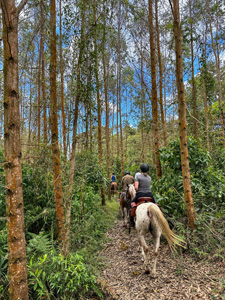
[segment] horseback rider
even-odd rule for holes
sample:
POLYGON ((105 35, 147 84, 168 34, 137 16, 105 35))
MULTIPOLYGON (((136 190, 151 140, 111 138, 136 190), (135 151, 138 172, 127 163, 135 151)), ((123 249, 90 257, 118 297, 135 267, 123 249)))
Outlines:
MULTIPOLYGON (((148 197, 152 198, 152 202, 155 203, 155 201, 152 193, 150 188, 151 184, 151 177, 146 173, 149 171, 149 167, 148 164, 144 163, 142 163, 140 167, 141 171, 141 173, 136 173, 135 178, 135 188, 137 192, 136 195, 132 201, 133 203, 134 201, 137 205, 138 199, 138 198, 143 197, 148 197)), ((130 223, 131 227, 134 227, 134 219, 130 214, 130 223)))
POLYGON ((129 174, 131 173, 127 170, 125 173, 125 175, 122 179, 122 185, 123 191, 126 191, 127 190, 127 186, 130 184, 133 184, 134 182, 134 177, 129 174))
POLYGON ((111 182, 116 182, 116 177, 114 172, 113 171, 111 178, 111 182))

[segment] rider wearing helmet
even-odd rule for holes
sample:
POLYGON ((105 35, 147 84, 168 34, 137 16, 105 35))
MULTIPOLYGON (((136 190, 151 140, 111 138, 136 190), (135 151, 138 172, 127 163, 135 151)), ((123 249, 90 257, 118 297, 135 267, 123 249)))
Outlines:
MULTIPOLYGON (((140 165, 141 173, 135 175, 135 188, 137 192, 135 198, 131 201, 134 202, 137 204, 138 200, 138 198, 143 197, 150 197, 152 198, 152 202, 155 203, 155 201, 150 188, 151 182, 151 177, 146 173, 149 171, 149 167, 148 164, 144 163, 140 165)), ((134 225, 134 221, 133 217, 130 217, 131 224, 132 228, 134 225)))
POLYGON ((124 192, 127 188, 127 185, 132 184, 134 183, 134 179, 133 176, 131 176, 129 171, 127 170, 125 173, 125 175, 122 179, 122 187, 124 192))

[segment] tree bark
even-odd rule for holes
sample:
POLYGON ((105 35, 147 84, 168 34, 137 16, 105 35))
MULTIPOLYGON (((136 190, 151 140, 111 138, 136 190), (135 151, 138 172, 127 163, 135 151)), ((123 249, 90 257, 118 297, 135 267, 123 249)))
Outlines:
POLYGON ((161 119, 163 130, 163 134, 164 146, 167 146, 167 134, 165 118, 164 114, 163 101, 163 74, 161 57, 160 42, 159 26, 158 21, 158 0, 155 0, 155 6, 156 24, 157 42, 158 61, 159 65, 159 83, 160 99, 160 103, 161 119))
MULTIPOLYGON (((98 66, 98 58, 97 39, 97 33, 96 14, 96 0, 95 0, 93 5, 94 21, 95 25, 96 23, 95 31, 94 42, 95 62, 95 73, 96 85, 97 101, 97 105, 98 125, 98 142, 99 162, 101 166, 103 162, 102 157, 103 159, 102 140, 101 121, 101 105, 100 96, 99 85, 98 66)), ((105 205, 105 192, 104 187, 101 187, 101 193, 102 201, 102 205, 105 205)))
MULTIPOLYGON (((26 246, 24 228, 24 206, 23 199, 22 176, 21 160, 20 123, 19 96, 18 51, 18 16, 19 11, 15 4, 15 0, 0 1, 2 11, 3 29, 4 53, 4 136, 5 158, 6 202, 7 227, 8 231, 8 258, 9 286, 10 300, 15 300, 19 299, 28 300, 28 295, 27 265, 26 258, 26 246)), ((20 2, 19 8, 22 9, 20 2)))
POLYGON ((67 156, 66 138, 66 128, 65 117, 64 100, 64 84, 63 67, 63 62, 62 45, 62 25, 61 14, 62 16, 61 9, 61 0, 60 1, 60 38, 60 66, 61 84, 61 103, 62 121, 63 141, 63 146, 65 159, 67 156))
POLYGON ((51 54, 50 63, 50 106, 51 118, 50 116, 51 124, 51 135, 52 151, 53 165, 54 189, 54 193, 56 212, 56 217, 59 243, 63 246, 64 234, 65 229, 64 228, 64 217, 63 196, 61 176, 60 155, 58 137, 57 99, 56 68, 56 11, 55 0, 50 0, 50 50, 51 54))
POLYGON ((222 140, 223 144, 223 148, 225 148, 225 132, 224 134, 225 119, 223 109, 222 93, 221 78, 220 62, 219 51, 217 51, 216 46, 214 42, 213 32, 212 25, 211 13, 209 4, 209 0, 207 0, 206 3, 209 19, 209 23, 211 36, 212 46, 215 58, 216 63, 217 77, 218 86, 219 94, 219 106, 220 114, 221 132, 222 140))
POLYGON ((74 179, 75 167, 75 156, 77 140, 77 127, 79 107, 81 91, 81 64, 83 56, 84 44, 85 19, 85 14, 87 2, 83 0, 81 15, 81 32, 79 50, 78 61, 76 73, 77 73, 76 86, 75 108, 74 113, 73 127, 72 148, 70 158, 70 165, 69 182, 68 189, 65 200, 65 233, 63 253, 66 257, 69 253, 69 249, 70 245, 69 241, 70 233, 71 215, 72 195, 74 179))
POLYGON ((196 89, 195 83, 194 68, 194 56, 193 37, 193 27, 192 8, 192 0, 189 0, 189 8, 190 24, 190 28, 191 46, 191 57, 192 75, 192 97, 193 107, 194 125, 194 138, 197 139, 198 137, 198 115, 197 108, 196 89))
POLYGON ((41 73, 41 47, 39 50, 39 55, 38 72, 37 84, 38 86, 38 92, 37 99, 38 97, 37 110, 38 126, 38 137, 37 142, 38 146, 38 150, 40 150, 41 133, 41 77, 40 79, 41 73))
POLYGON ((149 0, 149 22, 150 42, 151 62, 151 69, 152 89, 152 114, 153 118, 154 136, 155 151, 155 155, 156 173, 158 179, 162 176, 161 165, 159 157, 159 142, 158 121, 158 105, 157 94, 156 73, 156 68, 155 47, 154 36, 153 15, 153 11, 152 7, 153 3, 153 0, 149 0))
POLYGON ((181 157, 181 161, 183 180, 184 194, 187 214, 188 220, 188 224, 191 229, 195 229, 195 212, 193 200, 192 195, 191 180, 190 175, 189 160, 188 153, 187 132, 186 111, 186 107, 185 92, 183 78, 183 71, 182 48, 182 39, 180 23, 179 6, 179 0, 173 0, 174 6, 172 10, 174 18, 174 33, 175 39, 176 61, 176 75, 177 79, 178 101, 179 123, 180 145, 181 157))
POLYGON ((42 64, 41 62, 42 68, 42 96, 43 114, 43 123, 44 131, 44 143, 47 143, 47 105, 45 83, 45 66, 44 47, 44 29, 45 23, 44 10, 44 0, 41 0, 40 4, 41 6, 41 18, 42 22, 41 31, 41 40, 40 44, 41 52, 41 58, 42 64))
POLYGON ((121 24, 121 0, 119 0, 119 4, 118 21, 118 98, 119 106, 120 124, 120 141, 121 159, 121 177, 125 176, 124 175, 124 163, 123 142, 123 135, 122 116, 122 112, 121 105, 122 107, 121 101, 122 103, 121 92, 121 28, 120 30, 121 24))
MULTIPOLYGON (((105 44, 106 36, 105 38, 106 32, 106 21, 105 8, 105 4, 104 7, 104 27, 103 31, 102 50, 103 69, 104 79, 104 88, 105 100, 106 120, 106 129, 105 127, 106 135, 106 145, 107 155, 106 153, 107 159, 107 175, 109 180, 110 178, 110 149, 109 142, 110 144, 109 129, 109 112, 108 93, 108 85, 107 87, 108 79, 108 75, 106 69, 106 65, 105 48, 105 44)), ((108 197, 110 201, 111 198, 111 188, 109 184, 108 193, 108 197)))

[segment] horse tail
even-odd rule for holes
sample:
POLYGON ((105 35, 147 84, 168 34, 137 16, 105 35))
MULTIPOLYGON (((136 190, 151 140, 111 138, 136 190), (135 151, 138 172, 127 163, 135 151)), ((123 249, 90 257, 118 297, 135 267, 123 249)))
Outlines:
POLYGON ((176 246, 179 246, 185 248, 186 244, 186 243, 182 238, 177 235, 173 233, 169 226, 167 221, 160 210, 157 205, 150 205, 148 208, 148 214, 151 220, 152 219, 156 219, 159 226, 161 230, 163 235, 166 239, 168 243, 171 250, 176 250, 176 246))

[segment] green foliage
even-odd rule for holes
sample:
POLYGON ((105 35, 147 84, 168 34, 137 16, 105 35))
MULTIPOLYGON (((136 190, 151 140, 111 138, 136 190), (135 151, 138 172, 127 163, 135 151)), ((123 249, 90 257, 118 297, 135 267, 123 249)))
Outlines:
POLYGON ((51 163, 51 159, 50 154, 45 152, 41 159, 40 159, 34 163, 24 163, 22 167, 23 183, 24 211, 25 209, 25 223, 27 231, 37 233, 44 229, 51 230, 53 224, 55 224, 55 210, 53 188, 53 177, 51 163))
POLYGON ((77 254, 71 254, 66 258, 52 250, 52 251, 39 257, 36 261, 32 257, 28 263, 29 286, 32 292, 32 299, 43 299, 43 297, 50 299, 54 298, 59 299, 80 299, 83 294, 89 293, 94 291, 98 296, 101 296, 101 292, 97 286, 96 277, 89 272, 84 262, 83 257, 77 254))
MULTIPOLYGON (((212 207, 219 209, 222 205, 225 199, 225 179, 223 171, 215 168, 212 160, 209 154, 197 141, 190 137, 189 136, 188 141, 189 158, 191 175, 193 197, 197 213, 198 212, 208 210, 212 207)), ((180 151, 179 140, 176 140, 169 144, 167 148, 162 148, 160 151, 160 158, 162 165, 163 177, 157 181, 153 181, 153 191, 156 195, 158 202, 160 202, 165 212, 177 215, 184 215, 185 209, 183 191, 183 180, 181 166, 180 151)))
POLYGON ((192 232, 190 229, 185 227, 183 223, 176 222, 176 225, 181 233, 183 233, 186 237, 186 239, 190 253, 195 257, 201 259, 219 260, 224 261, 225 259, 225 251, 224 228, 225 224, 224 220, 225 210, 225 206, 218 212, 214 211, 216 210, 210 209, 212 210, 204 213, 197 214, 196 227, 192 232))

